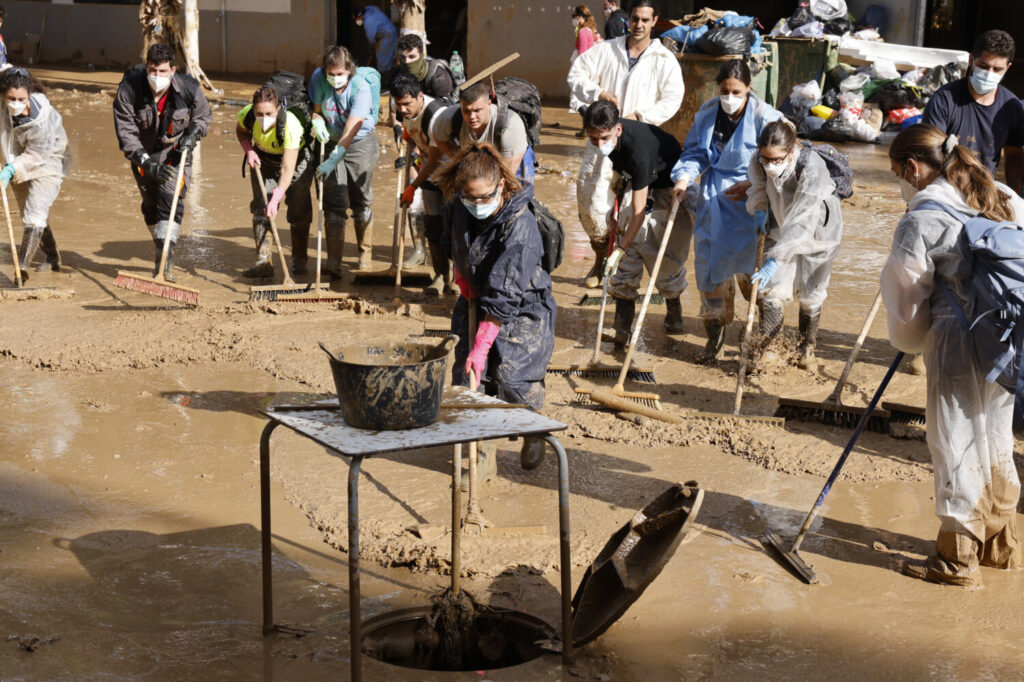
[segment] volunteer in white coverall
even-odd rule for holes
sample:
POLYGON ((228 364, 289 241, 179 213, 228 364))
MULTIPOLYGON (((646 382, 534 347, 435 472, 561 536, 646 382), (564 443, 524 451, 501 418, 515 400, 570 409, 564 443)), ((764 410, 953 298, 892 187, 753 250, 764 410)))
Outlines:
MULTIPOLYGON (((660 43, 651 39, 651 30, 658 18, 652 0, 636 0, 630 14, 630 32, 625 36, 601 42, 580 55, 571 66, 567 79, 570 90, 570 106, 581 113, 589 105, 599 100, 611 101, 618 107, 623 118, 660 126, 676 114, 683 100, 684 86, 678 58, 660 43)), ((613 164, 594 145, 587 143, 577 181, 577 198, 580 220, 591 241, 596 258, 595 264, 587 274, 585 284, 589 289, 599 286, 609 242, 607 216, 612 206, 610 191, 613 164)))
POLYGON ((841 241, 843 224, 839 198, 825 161, 813 150, 798 143, 795 131, 788 121, 777 121, 766 125, 759 138, 758 151, 748 168, 747 212, 752 215, 761 210, 769 210, 775 219, 766 239, 763 267, 750 278, 759 282, 764 295, 761 313, 761 332, 769 339, 781 332, 784 306, 797 294, 800 301, 798 363, 805 370, 813 364, 817 330, 834 260, 841 241))
POLYGON ((937 202, 969 216, 981 214, 990 219, 1024 224, 1024 202, 1007 187, 996 182, 971 152, 934 126, 919 123, 901 132, 889 150, 891 165, 909 209, 896 228, 889 258, 881 274, 882 293, 888 312, 890 340, 895 347, 908 353, 923 352, 927 371, 927 439, 933 462, 936 512, 941 522, 934 553, 923 566, 905 565, 904 573, 935 582, 961 586, 981 585, 980 565, 1009 569, 1021 565, 1015 520, 1020 484, 1014 464, 1012 426, 1013 396, 997 383, 986 382, 986 372, 974 359, 970 338, 936 280, 940 279, 962 306, 968 304, 963 291, 970 274, 956 245, 963 225, 942 210, 914 209, 925 201, 937 202))

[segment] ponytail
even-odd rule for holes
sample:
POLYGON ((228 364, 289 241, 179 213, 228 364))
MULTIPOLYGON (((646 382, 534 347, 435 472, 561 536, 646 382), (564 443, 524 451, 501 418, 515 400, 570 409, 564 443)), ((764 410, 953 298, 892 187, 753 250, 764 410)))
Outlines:
POLYGON ((940 175, 963 194, 967 204, 989 219, 1001 221, 1016 221, 1009 196, 998 189, 992 176, 978 159, 974 152, 959 144, 955 136, 948 136, 938 128, 929 124, 915 124, 902 131, 890 146, 889 155, 892 161, 903 164, 910 158, 937 170, 940 175))

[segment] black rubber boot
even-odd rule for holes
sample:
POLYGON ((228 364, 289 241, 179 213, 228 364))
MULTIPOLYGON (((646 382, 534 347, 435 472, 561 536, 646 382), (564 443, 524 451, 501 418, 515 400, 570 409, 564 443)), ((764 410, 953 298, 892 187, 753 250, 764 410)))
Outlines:
POLYGON ((290 225, 292 252, 292 261, 291 272, 294 276, 307 274, 308 269, 308 247, 310 228, 309 224, 301 225, 290 225))
POLYGON ((342 279, 342 258, 343 254, 346 219, 342 216, 328 215, 324 228, 327 258, 324 264, 322 272, 332 280, 342 279))
POLYGON ((762 299, 760 309, 760 333, 764 336, 766 341, 778 336, 782 329, 784 320, 784 308, 781 302, 771 299, 762 299))
POLYGON ((539 467, 543 461, 546 448, 546 442, 540 438, 530 437, 528 436, 523 438, 520 456, 520 461, 522 469, 527 470, 533 470, 539 467))
POLYGON ((424 290, 424 293, 431 296, 441 296, 451 286, 450 263, 444 254, 440 244, 434 241, 427 239, 427 246, 435 275, 433 279, 424 290))
POLYGON ((705 347, 703 351, 697 359, 702 364, 711 364, 715 362, 720 358, 724 344, 725 328, 718 320, 704 320, 705 329, 708 339, 705 347))
POLYGON ((412 236, 412 250, 407 252, 406 257, 403 262, 403 268, 412 268, 423 264, 426 258, 425 251, 424 221, 422 215, 410 216, 410 224, 412 236))
POLYGON ((814 353, 820 318, 820 310, 812 314, 801 309, 799 315, 799 323, 800 341, 798 347, 798 366, 803 369, 809 369, 813 367, 815 359, 814 353))
POLYGON ((595 254, 595 263, 586 275, 584 284, 586 288, 593 289, 597 288, 601 285, 603 274, 604 265, 607 257, 610 237, 606 235, 602 240, 591 240, 591 246, 595 254))
POLYGON ((630 300, 615 298, 615 313, 613 325, 614 333, 614 347, 618 350, 625 348, 629 341, 632 329, 632 325, 635 312, 635 300, 630 300))
POLYGON ((684 333, 684 322, 683 318, 680 297, 665 299, 666 307, 666 314, 664 324, 666 332, 670 334, 680 334, 684 333))
MULTIPOLYGON (((176 282, 173 272, 174 264, 174 252, 175 242, 171 241, 169 246, 164 271, 164 279, 170 282, 176 282)), ((162 255, 164 240, 158 238, 154 240, 155 249, 154 278, 159 272, 159 267, 162 255)))
POLYGON ((153 276, 155 277, 159 274, 160 262, 161 262, 164 240, 160 238, 154 238, 154 267, 153 276))
POLYGON ((28 280, 28 272, 31 262, 39 248, 43 233, 43 228, 39 228, 34 226, 26 226, 23 233, 19 257, 21 272, 21 278, 23 282, 28 280))
MULTIPOLYGON (((34 269, 38 272, 51 271, 59 272, 61 268, 62 262, 59 251, 56 244, 55 238, 50 227, 46 226, 42 233, 40 246, 47 258, 34 269)), ((27 268, 27 263, 22 264, 27 268)))
POLYGON ((372 261, 372 247, 373 223, 372 214, 353 218, 357 242, 358 256, 358 261, 355 269, 360 271, 368 269, 372 261))
POLYGON ((254 264, 242 272, 243 277, 254 279, 270 279, 274 277, 274 268, 270 261, 271 249, 271 239, 269 222, 264 218, 255 217, 252 226, 257 255, 254 264))

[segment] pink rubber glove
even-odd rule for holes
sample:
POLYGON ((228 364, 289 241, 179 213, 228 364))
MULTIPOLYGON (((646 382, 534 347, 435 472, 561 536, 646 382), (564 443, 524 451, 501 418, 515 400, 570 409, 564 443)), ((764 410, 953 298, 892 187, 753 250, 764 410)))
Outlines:
POLYGON ((240 140, 240 144, 245 152, 245 163, 251 168, 261 167, 261 162, 258 155, 256 153, 250 140, 245 139, 240 140))
POLYGON ((280 203, 285 194, 285 190, 279 186, 276 186, 273 190, 269 201, 266 208, 266 215, 272 219, 276 217, 280 203))
POLYGON ((475 293, 465 276, 455 267, 454 281, 460 290, 462 297, 471 300, 476 297, 475 293))
POLYGON ((479 326, 476 334, 474 347, 469 354, 466 361, 466 375, 474 374, 478 384, 486 367, 487 357, 491 347, 500 330, 500 326, 485 320, 479 326))

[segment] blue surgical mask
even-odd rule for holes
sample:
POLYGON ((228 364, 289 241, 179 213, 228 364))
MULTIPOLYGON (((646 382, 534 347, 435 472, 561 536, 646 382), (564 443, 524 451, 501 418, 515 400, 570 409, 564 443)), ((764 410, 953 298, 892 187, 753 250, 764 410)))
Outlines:
POLYGON ((615 149, 617 140, 613 137, 612 139, 602 145, 598 145, 598 148, 601 154, 606 157, 610 155, 615 149))
POLYGON ((1001 81, 1002 75, 977 67, 973 67, 970 79, 970 83, 973 90, 980 95, 984 95, 989 93, 997 87, 1001 81))
POLYGON ((485 204, 477 204, 462 198, 462 203, 470 214, 478 220, 482 220, 491 216, 497 211, 500 201, 500 196, 496 196, 493 200, 485 204))

